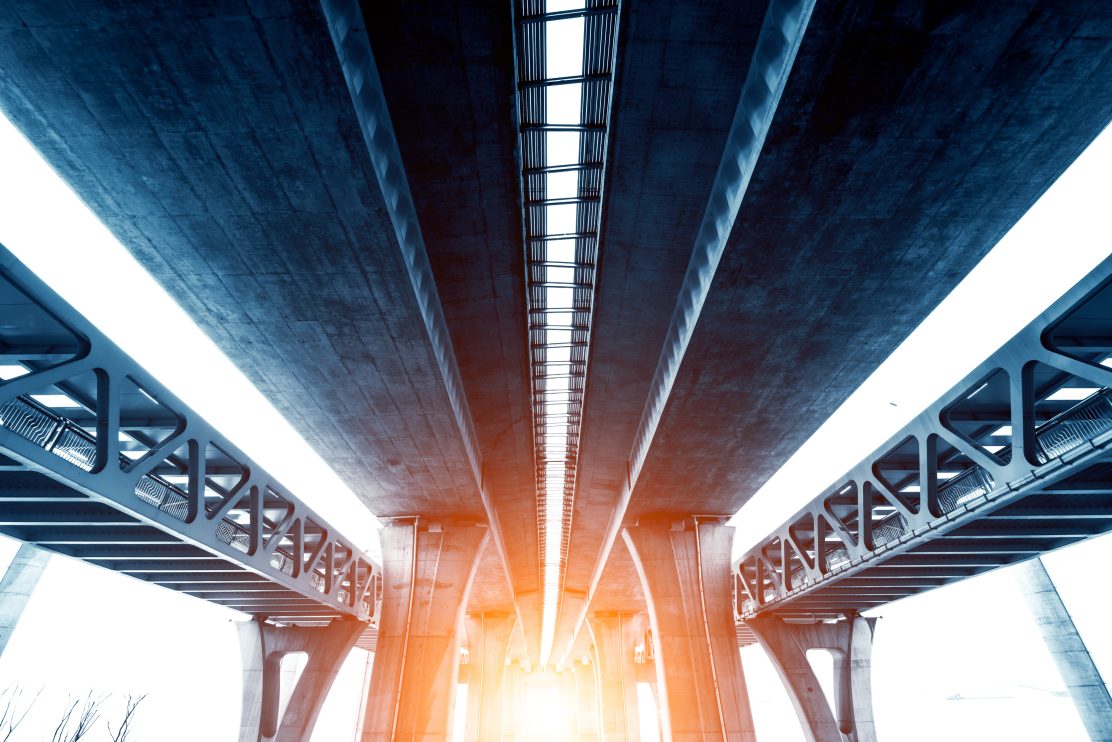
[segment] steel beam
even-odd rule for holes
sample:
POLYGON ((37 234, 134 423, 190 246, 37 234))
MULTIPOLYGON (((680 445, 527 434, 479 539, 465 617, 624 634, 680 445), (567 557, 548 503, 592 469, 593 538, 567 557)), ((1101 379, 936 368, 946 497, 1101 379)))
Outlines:
MULTIPOLYGON (((958 567, 957 574, 942 573, 938 585, 1033 556, 1112 529, 1112 479, 1104 470, 1112 460, 1112 373, 1098 354, 1071 356, 1054 339, 1059 328, 1090 327, 1111 321, 1112 261, 1110 257, 949 391, 735 563, 735 606, 737 621, 761 615, 860 606, 878 597, 875 576, 906 568, 921 576, 958 567), (969 427, 967 415, 951 416, 953 410, 968 410, 991 381, 997 386, 976 402, 978 408, 998 402, 1005 410, 986 427, 969 427), (1065 384, 1097 392, 1078 403, 1047 400, 1065 384), (892 478, 892 472, 907 472, 916 488, 902 491, 909 477, 892 478), (997 423, 1008 424, 1007 433, 992 430, 997 423), (985 440, 1011 443, 990 446, 985 440)), ((931 587, 916 582, 891 580, 893 600, 931 587)))
MULTIPOLYGON (((334 528, 144 370, 9 253, 0 246, 0 289, 11 312, 4 334, 47 332, 71 338, 66 347, 56 346, 49 361, 32 358, 19 349, 8 349, 28 372, 0 382, 0 454, 27 471, 0 471, 0 532, 108 567, 115 561, 218 560, 230 568, 252 574, 334 612, 366 621, 375 613, 372 602, 381 569, 334 528), (63 391, 84 406, 50 408, 31 395, 63 391), (129 439, 121 431, 137 423, 164 428, 160 442, 135 432, 129 439), (142 456, 125 456, 121 439, 148 444, 142 456), (179 486, 158 475, 168 470, 189 481, 179 486), (137 415, 130 407, 159 411, 137 415), (228 491, 220 484, 237 480, 228 491)), ((176 572, 190 569, 177 562, 176 572)))

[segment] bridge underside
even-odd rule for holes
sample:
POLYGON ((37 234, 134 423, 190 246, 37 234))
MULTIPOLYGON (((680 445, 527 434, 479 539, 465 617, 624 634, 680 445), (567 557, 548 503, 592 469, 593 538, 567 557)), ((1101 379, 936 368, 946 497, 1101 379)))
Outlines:
MULTIPOLYGON (((408 682, 427 690, 430 726, 445 725, 461 647, 482 660, 469 679, 497 668, 504 698, 567 693, 607 725, 629 689, 594 676, 594 697, 579 666, 616 667, 633 652, 643 679, 684 676, 659 703, 672 730, 752 736, 735 639, 753 640, 743 620, 770 617, 803 623, 843 617, 1112 529, 1112 461, 1088 438, 1087 458, 1032 485, 1037 429, 1076 408, 1049 398, 1060 389, 1112 388, 1100 371, 1102 346, 1066 347, 1028 359, 1057 371, 1006 369, 962 416, 894 442, 845 491, 833 489, 732 569, 719 519, 738 510, 991 248, 1112 119, 1112 6, 1099 0, 1006 3, 810 2, 594 3, 545 20, 542 0, 506 5, 450 2, 195 3, 176 0, 152 4, 48 3, 0 6, 0 106, 63 178, 389 528, 383 620, 390 624, 386 701, 367 711, 368 725, 416 733, 423 716, 401 700, 408 682), (614 16, 618 39, 608 126, 567 125, 603 140, 604 198, 591 277, 590 354, 566 550, 551 688, 525 673, 540 660, 543 572, 535 388, 521 191, 527 133, 514 57, 532 28, 585 16, 614 16), (739 190, 720 192, 719 174, 740 169, 735 124, 757 108, 742 86, 777 69, 768 59, 789 60, 767 123, 752 129, 759 155, 739 190), (703 219, 740 194, 741 209, 720 225, 726 249, 705 274, 705 303, 688 304, 703 219), (989 472, 980 513, 954 493, 979 471, 989 472), (679 320, 690 325, 678 371, 663 385, 679 320), (411 678, 410 654, 441 663, 435 676, 411 678), (714 610, 734 582, 736 625, 714 610), (706 618, 701 629, 667 613, 670 604, 706 618), (993 442, 995 428, 1023 428, 1024 441, 993 442), (1026 488, 1016 501, 989 497, 1006 484, 1026 488), (643 462, 636 450, 648 419, 652 428, 643 462), (456 577, 450 588, 436 581, 439 567, 456 577), (719 661, 723 683, 703 682, 719 661)), ((114 374, 86 374, 0 397, 44 435, 0 434, 0 532, 260 617, 311 624, 367 619, 379 571, 311 516, 280 515, 291 495, 254 476, 229 444, 191 438, 135 392, 121 410, 99 397, 114 374), (85 446, 93 463, 61 475, 43 463, 85 446), (47 393, 77 400, 70 411, 36 397, 47 393)), ((307 638, 266 638, 258 668, 307 638)), ((24 346, 10 358, 33 376, 49 366, 24 346)), ((608 71, 551 84, 599 83, 608 71)))
POLYGON ((886 443, 745 555, 736 566, 736 610, 739 621, 770 614, 787 621, 822 621, 849 616, 998 567, 1034 558, 1042 553, 1112 530, 1112 457, 1106 449, 1112 438, 1112 350, 1105 328, 1112 317, 1112 260, 1107 260, 886 443))

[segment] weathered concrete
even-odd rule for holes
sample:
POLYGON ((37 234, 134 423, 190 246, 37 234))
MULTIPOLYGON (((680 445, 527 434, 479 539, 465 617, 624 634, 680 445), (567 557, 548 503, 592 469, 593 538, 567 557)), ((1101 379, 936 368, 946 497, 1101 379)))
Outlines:
POLYGON ((395 523, 382 530, 384 590, 375 664, 361 742, 383 742, 396 739, 445 740, 450 735, 459 662, 460 631, 469 590, 479 554, 490 534, 486 527, 474 525, 407 523, 395 523))
POLYGON ((31 544, 25 543, 21 545, 0 582, 0 655, 2 655, 16 628, 50 558, 50 554, 31 544))
MULTIPOLYGON (((28 3, 0 5, 0 104, 93 209, 376 512, 478 517, 482 510, 436 362, 318 4, 178 2, 142 4, 28 3)), ((1112 109, 1109 4, 1093 0, 939 5, 855 0, 819 5, 638 486, 630 515, 674 511, 681 491, 689 512, 732 512, 741 505, 964 274, 1109 119, 1112 109), (784 415, 784 403, 805 393, 807 401, 784 415)), ((539 624, 528 377, 512 95, 512 21, 503 4, 377 3, 370 35, 486 465, 484 472, 511 555, 512 595, 535 606, 519 611, 534 664, 539 624)), ((582 596, 600 557, 600 532, 610 517, 663 338, 765 4, 640 2, 624 4, 589 384, 566 587, 582 596)))
MULTIPOLYGON (((565 590, 587 593, 612 509, 627 473, 627 461, 692 248, 692 242, 712 184, 766 8, 765 2, 739 4, 724 2, 675 3, 668 0, 647 0, 626 4, 629 14, 618 49, 620 78, 614 97, 614 142, 609 152, 606 216, 602 226, 597 306, 592 333, 589 388, 586 402, 565 590)), ((584 615, 569 603, 561 608, 560 625, 581 626, 584 615)), ((570 641, 562 636, 557 653, 567 652, 570 641)))
POLYGON ((878 0, 817 4, 760 160, 642 472, 629 515, 675 511, 677 491, 695 500, 688 512, 734 513, 980 260, 1112 118, 1112 12, 1107 2, 1039 0, 1010 3, 895 4, 878 0))
POLYGON ((280 627, 255 620, 237 623, 237 630, 240 642, 243 679, 239 742, 309 742, 319 713, 342 664, 367 626, 359 621, 344 619, 335 621, 327 627, 280 627), (282 669, 282 658, 295 653, 306 653, 307 663, 292 689, 282 687, 291 680, 282 669), (289 702, 279 718, 281 696, 288 694, 289 702))
POLYGON ((511 634, 516 618, 509 614, 472 614, 467 616, 467 634, 469 647, 468 684, 468 707, 466 721, 465 738, 468 742, 500 739, 502 735, 503 717, 503 680, 506 670, 506 658, 511 634))
POLYGON ((1112 742, 1112 700, 1107 686, 1094 662, 1041 558, 1035 558, 1017 567, 1016 572, 1022 591, 1043 638, 1057 666, 1058 670, 1090 737, 1093 742, 1112 742))
MULTIPOLYGON (((1112 117, 1112 28, 1108 3, 1034 0, 1018 3, 894 3, 872 0, 818 3, 776 117, 634 493, 627 523, 644 514, 675 512, 735 513, 954 286, 1112 117)), ((599 536, 625 476, 632 435, 646 402, 646 392, 670 312, 723 144, 724 113, 734 105, 748 57, 743 17, 764 7, 745 5, 717 15, 713 4, 637 2, 623 47, 622 78, 615 97, 617 147, 612 149, 584 436, 566 585, 581 591, 598 555, 599 536)))
POLYGON ((637 669, 635 659, 635 648, 642 632, 640 615, 634 614, 614 614, 594 613, 589 619, 589 627, 596 651, 601 703, 602 739, 607 741, 616 740, 636 739, 640 737, 637 689, 637 669))
POLYGON ((715 739, 755 742, 754 728, 732 618, 730 579, 730 553, 733 529, 720 524, 691 521, 646 522, 623 529, 623 538, 633 557, 646 597, 655 646, 656 675, 661 694, 662 736, 676 742, 715 739))
POLYGON ((761 618, 748 622, 782 679, 798 715, 807 742, 877 742, 872 709, 871 674, 872 642, 876 619, 858 616, 835 624, 786 624, 776 617, 761 618), (807 650, 820 649, 830 652, 834 661, 834 713, 807 658, 807 650))
MULTIPOLYGON (((518 138, 506 95, 513 89, 513 30, 508 6, 500 3, 412 0, 366 4, 367 28, 447 322, 485 464, 484 485, 503 522, 512 524, 502 532, 512 563, 514 592, 527 593, 537 590, 535 483, 525 301, 524 252, 521 243, 518 175, 514 151, 518 138)), ((501 611, 496 604, 481 604, 476 610, 501 611)))
POLYGON ((558 669, 563 669, 566 664, 573 659, 570 655, 573 647, 575 646, 589 607, 589 601, 586 593, 565 588, 562 594, 560 610, 555 628, 554 640, 549 662, 558 669))
POLYGON ((143 5, 57 4, 0 7, 0 106, 101 219, 377 515, 422 514, 478 517, 483 511, 452 410, 426 330, 319 3, 207 3, 167 0, 143 5))

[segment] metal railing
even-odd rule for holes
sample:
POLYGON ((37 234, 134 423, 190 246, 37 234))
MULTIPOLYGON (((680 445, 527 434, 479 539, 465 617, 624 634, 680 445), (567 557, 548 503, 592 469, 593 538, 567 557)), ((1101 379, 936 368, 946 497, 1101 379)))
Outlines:
MULTIPOLYGON (((1044 464, 1112 429, 1112 389, 1103 388, 1099 390, 1077 404, 1042 424, 1035 430, 1035 458, 1040 464, 1044 464)), ((975 465, 947 481, 938 484, 937 503, 942 515, 953 512, 966 503, 991 492, 995 485, 993 477, 981 466, 975 465)), ((893 513, 875 524, 872 530, 873 548, 897 541, 909 531, 906 519, 900 513, 893 513)), ((826 572, 849 562, 850 557, 846 547, 838 546, 826 553, 826 572)), ((799 566, 790 572, 792 586, 798 586, 806 580, 806 568, 799 566)), ((756 609, 755 601, 747 599, 741 604, 746 611, 756 609)))
POLYGON ((1040 426, 1036 432, 1036 445, 1035 456, 1038 463, 1043 464, 1112 429, 1112 389, 1101 389, 1068 410, 1056 416, 1040 426))
MULTIPOLYGON (((0 426, 22 437, 85 471, 92 471, 96 457, 96 440, 94 435, 64 416, 28 396, 20 396, 0 406, 0 426)), ((188 518, 189 498, 185 491, 155 473, 148 473, 138 479, 133 493, 137 498, 183 522, 188 518)), ((251 534, 247 527, 225 516, 217 526, 216 535, 220 541, 243 553, 249 553, 251 534)), ((270 564, 286 574, 294 575, 295 557, 279 545, 271 555, 270 564)), ((327 592, 326 575, 315 569, 309 576, 312 586, 323 594, 327 592)), ((346 603, 349 598, 348 591, 341 589, 339 598, 346 603)), ((125 467, 133 462, 122 454, 119 461, 125 467)), ((365 611, 370 611, 370 603, 366 599, 361 603, 365 611)))

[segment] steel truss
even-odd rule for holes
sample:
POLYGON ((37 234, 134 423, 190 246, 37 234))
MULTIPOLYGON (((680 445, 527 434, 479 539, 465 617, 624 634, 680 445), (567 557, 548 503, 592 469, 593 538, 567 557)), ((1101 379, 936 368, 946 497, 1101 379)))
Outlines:
POLYGON ((1110 258, 889 440, 734 564, 735 619, 741 627, 746 619, 771 613, 790 621, 815 621, 850 615, 1077 541, 1112 529, 1112 332, 1112 262, 1110 258))
POLYGON ((382 568, 171 393, 0 246, 0 357, 5 379, 0 382, 0 532, 138 578, 281 623, 320 624, 346 615, 377 624, 382 568))

